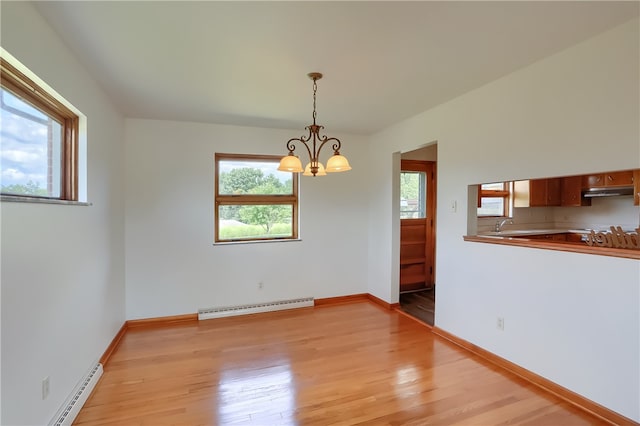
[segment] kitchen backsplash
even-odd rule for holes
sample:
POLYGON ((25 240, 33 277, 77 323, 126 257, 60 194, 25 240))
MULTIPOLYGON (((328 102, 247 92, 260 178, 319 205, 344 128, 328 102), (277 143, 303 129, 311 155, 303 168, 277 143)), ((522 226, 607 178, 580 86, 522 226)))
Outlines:
POLYGON ((621 226, 626 230, 634 230, 640 226, 640 206, 633 206, 633 197, 624 197, 592 198, 592 206, 584 207, 554 207, 554 221, 557 227, 562 228, 567 227, 571 228, 576 227, 580 228, 603 229, 607 229, 612 225, 621 226))
MULTIPOLYGON (((640 206, 633 206, 633 198, 628 196, 620 197, 594 198, 591 206, 579 207, 541 207, 515 208, 513 215, 513 224, 506 223, 502 228, 503 230, 522 229, 608 229, 611 225, 621 226, 626 230, 634 230, 640 226, 640 206)), ((478 218, 478 233, 489 232, 495 230, 496 218, 478 218)))

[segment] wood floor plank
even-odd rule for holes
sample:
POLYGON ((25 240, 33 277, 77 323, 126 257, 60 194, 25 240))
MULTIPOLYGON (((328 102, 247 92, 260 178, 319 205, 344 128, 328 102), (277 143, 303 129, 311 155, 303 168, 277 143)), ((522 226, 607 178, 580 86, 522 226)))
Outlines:
POLYGON ((539 425, 594 425, 606 423, 564 402, 558 398, 436 336, 420 324, 396 312, 381 310, 366 300, 347 304, 227 318, 149 328, 142 327, 129 330, 113 353, 98 385, 75 421, 75 425, 323 425, 481 425, 516 424, 539 425))

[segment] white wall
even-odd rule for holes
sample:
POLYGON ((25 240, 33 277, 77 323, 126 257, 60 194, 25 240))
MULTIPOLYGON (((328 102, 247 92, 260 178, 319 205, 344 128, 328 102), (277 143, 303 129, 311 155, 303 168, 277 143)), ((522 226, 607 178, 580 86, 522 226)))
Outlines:
POLYGON ((437 161, 437 144, 430 144, 430 145, 419 148, 418 149, 402 153, 401 158, 403 160, 408 160, 431 161, 437 161))
POLYGON ((300 134, 300 129, 281 130, 176 122, 128 119, 126 123, 126 241, 127 319, 194 313, 199 309, 312 296, 322 298, 366 292, 367 241, 366 152, 362 137, 330 134, 343 140, 342 153, 349 158, 354 170, 320 177, 300 177, 300 241, 221 245, 213 245, 214 152, 286 155, 285 141, 300 134), (264 282, 264 288, 259 291, 257 283, 264 282))
POLYGON ((4 425, 41 425, 49 422, 83 376, 103 353, 124 321, 124 256, 123 183, 122 173, 124 120, 107 101, 105 96, 30 3, 20 2, 2 2, 1 30, 2 46, 88 117, 88 199, 92 206, 72 206, 1 202, 1 257, 2 416, 0 422, 4 425), (50 376, 50 396, 45 400, 41 400, 41 381, 46 376, 50 376))
POLYGON ((637 19, 380 132, 371 139, 371 167, 376 170, 370 195, 369 292, 391 302, 397 301, 398 291, 394 267, 397 260, 398 231, 393 182, 398 152, 405 152, 434 140, 438 142, 437 282, 436 325, 628 417, 640 422, 640 261, 517 247, 464 242, 462 237, 466 232, 467 186, 473 183, 588 173, 603 170, 620 170, 640 167, 639 49, 639 27, 637 19), (496 317, 505 317, 505 331, 496 330, 496 317), (455 214, 447 208, 454 199, 459 207, 455 214))

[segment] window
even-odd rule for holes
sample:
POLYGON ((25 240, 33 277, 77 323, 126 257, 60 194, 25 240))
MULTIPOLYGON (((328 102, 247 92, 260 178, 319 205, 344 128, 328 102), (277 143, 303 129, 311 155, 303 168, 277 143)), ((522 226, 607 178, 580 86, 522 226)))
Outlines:
POLYGON ((400 219, 417 219, 426 217, 426 172, 422 171, 402 171, 400 177, 400 190, 401 194, 400 219))
POLYGON ((27 198, 32 197, 66 200, 78 200, 77 158, 79 117, 45 90, 31 80, 3 58, 0 58, 0 119, 2 136, 0 148, 1 194, 27 198))
POLYGON ((481 184, 478 199, 478 208, 477 213, 478 217, 496 217, 509 216, 509 204, 511 192, 511 182, 500 182, 498 183, 481 184))
POLYGON ((280 160, 279 156, 228 154, 215 154, 215 242, 275 240, 298 239, 298 177, 295 173, 277 171, 280 160))

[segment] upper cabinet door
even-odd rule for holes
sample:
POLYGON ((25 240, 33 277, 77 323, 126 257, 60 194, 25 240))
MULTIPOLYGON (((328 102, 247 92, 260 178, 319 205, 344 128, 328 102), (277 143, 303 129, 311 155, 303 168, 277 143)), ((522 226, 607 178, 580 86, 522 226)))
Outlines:
POLYGON ((603 187, 605 182, 603 172, 598 174, 584 175, 583 178, 583 188, 592 188, 603 187))
POLYGON ((634 179, 633 174, 633 170, 629 170, 627 171, 615 172, 605 173, 605 186, 626 186, 633 185, 634 179))
POLYGON ((547 186, 546 179, 533 179, 529 181, 529 206, 534 207, 547 206, 547 186))
POLYGON ((599 188, 604 187, 627 186, 633 185, 634 181, 634 170, 628 170, 626 171, 608 172, 583 176, 583 188, 599 188))
POLYGON ((546 179, 547 183, 547 206, 561 206, 561 178, 550 178, 546 179))
POLYGON ((591 199, 582 197, 582 176, 571 176, 569 177, 563 177, 561 184, 561 206, 569 206, 573 207, 586 206, 591 206, 591 199))
POLYGON ((551 178, 549 179, 536 179, 530 180, 530 202, 529 206, 533 207, 538 206, 559 206, 561 203, 561 193, 560 191, 561 187, 559 178, 551 178))

